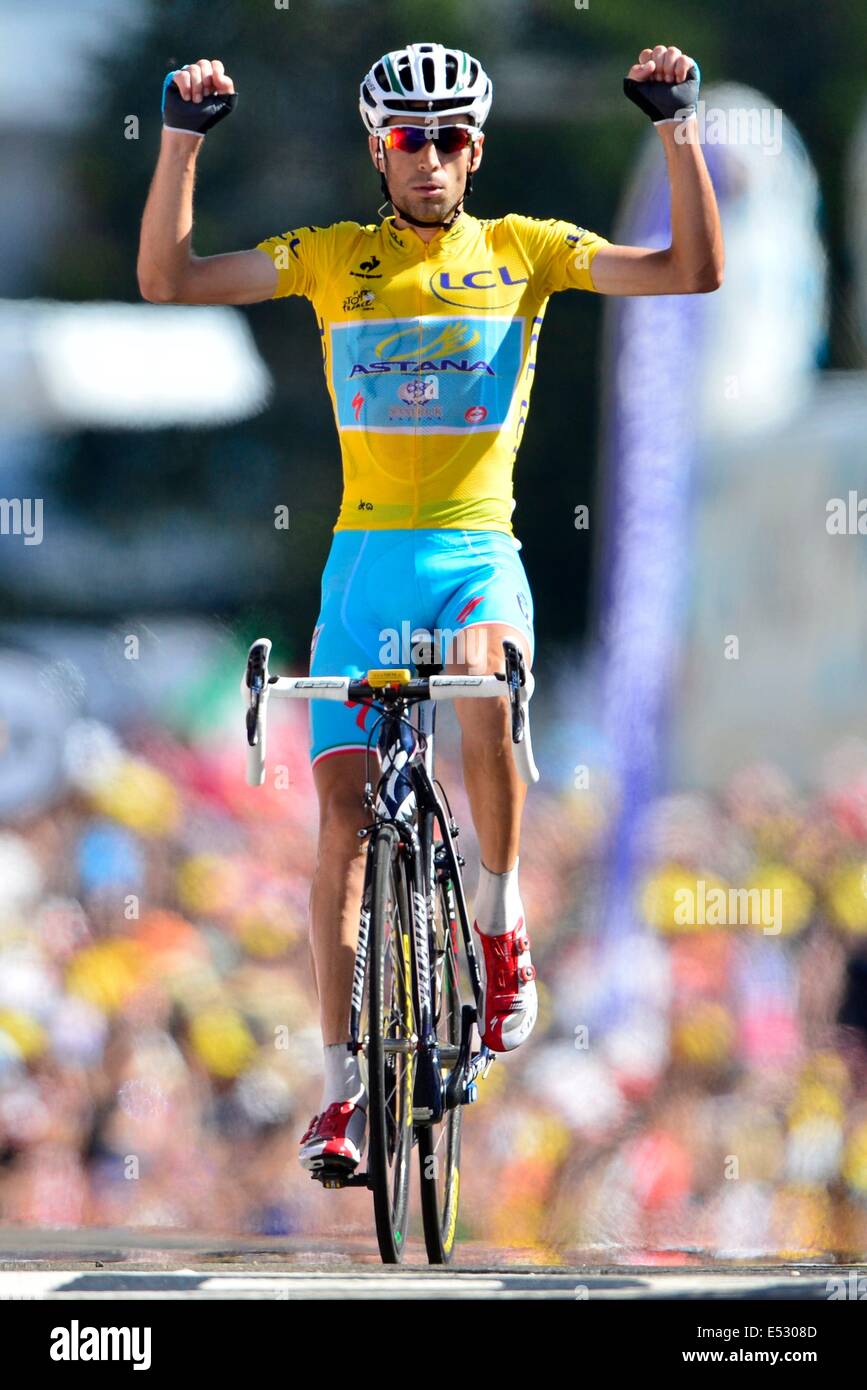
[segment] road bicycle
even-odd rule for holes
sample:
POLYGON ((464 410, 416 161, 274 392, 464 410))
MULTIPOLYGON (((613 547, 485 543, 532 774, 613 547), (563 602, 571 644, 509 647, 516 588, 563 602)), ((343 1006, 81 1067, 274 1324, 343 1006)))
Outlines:
POLYGON ((369 706, 376 714, 367 740, 363 804, 372 821, 357 833, 368 842, 348 1027, 350 1049, 357 1055, 368 1095, 368 1169, 354 1174, 336 1162, 322 1162, 312 1175, 326 1187, 363 1186, 372 1190, 378 1245, 384 1263, 400 1263, 406 1246, 412 1149, 418 1149, 423 1234, 429 1263, 448 1263, 454 1251, 459 1204, 462 1107, 477 1100, 477 1082, 486 1076, 496 1055, 483 1043, 473 1047, 482 987, 461 875, 465 861, 457 846, 459 831, 442 783, 434 776, 434 741, 437 701, 458 698, 506 698, 510 701, 513 750, 521 777, 529 784, 539 780, 531 749, 528 706, 535 682, 516 643, 504 640, 505 671, 489 675, 444 675, 431 642, 413 645, 415 676, 409 668, 368 670, 365 676, 281 677, 269 674, 270 640, 262 637, 250 646, 245 679, 248 784, 264 784, 267 706, 272 697, 328 699, 369 706), (374 784, 370 774, 373 739, 382 763, 374 784))

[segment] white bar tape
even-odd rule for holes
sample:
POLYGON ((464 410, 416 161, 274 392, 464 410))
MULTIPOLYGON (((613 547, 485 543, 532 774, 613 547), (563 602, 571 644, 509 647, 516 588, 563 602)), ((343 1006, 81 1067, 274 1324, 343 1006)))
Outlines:
POLYGON ((246 779, 247 784, 251 786, 263 786, 265 779, 265 752, 263 732, 260 721, 259 739, 256 745, 252 747, 247 744, 247 756, 246 779))
POLYGON ((430 676, 430 693, 432 699, 481 698, 489 698, 496 695, 503 696, 507 694, 507 685, 493 675, 479 676, 441 676, 430 676))

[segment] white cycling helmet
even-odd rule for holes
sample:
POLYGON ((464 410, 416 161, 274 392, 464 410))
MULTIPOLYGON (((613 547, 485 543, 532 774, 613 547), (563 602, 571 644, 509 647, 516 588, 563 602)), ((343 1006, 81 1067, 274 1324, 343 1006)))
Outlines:
POLYGON ((492 99, 492 83, 477 60, 462 50, 447 48, 435 43, 422 43, 389 52, 375 63, 360 84, 359 110, 366 129, 371 136, 392 117, 419 111, 418 103, 423 102, 428 111, 444 117, 466 114, 473 125, 481 128, 490 110, 492 99))

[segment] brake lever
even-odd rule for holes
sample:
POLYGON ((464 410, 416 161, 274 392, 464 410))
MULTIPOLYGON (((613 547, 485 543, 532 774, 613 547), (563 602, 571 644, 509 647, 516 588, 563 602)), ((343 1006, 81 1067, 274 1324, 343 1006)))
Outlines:
POLYGON ((270 639, 265 638, 254 642, 249 650, 246 675, 246 685, 251 692, 250 705, 246 713, 246 728, 248 745, 252 747, 257 746, 260 703, 270 681, 268 670, 268 660, 272 644, 270 639))
POLYGON ((525 717, 520 698, 520 690, 526 683, 526 673, 523 655, 517 644, 505 638, 503 644, 506 668, 504 677, 509 689, 512 719, 512 743, 520 743, 524 740, 525 717))

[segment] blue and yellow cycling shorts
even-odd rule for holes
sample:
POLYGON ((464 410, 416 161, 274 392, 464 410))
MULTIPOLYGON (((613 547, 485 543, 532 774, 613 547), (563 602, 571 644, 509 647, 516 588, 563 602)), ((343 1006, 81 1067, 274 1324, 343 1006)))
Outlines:
MULTIPOLYGON (((310 675, 362 675, 371 668, 413 667, 413 634, 420 631, 438 644, 438 660, 475 660, 473 630, 490 621, 510 625, 527 637, 531 660, 534 650, 532 597, 516 538, 503 532, 413 528, 378 531, 344 530, 335 532, 322 579, 320 611, 311 641, 310 675)), ((311 761, 366 747, 377 714, 369 708, 346 703, 310 701, 311 761)))

